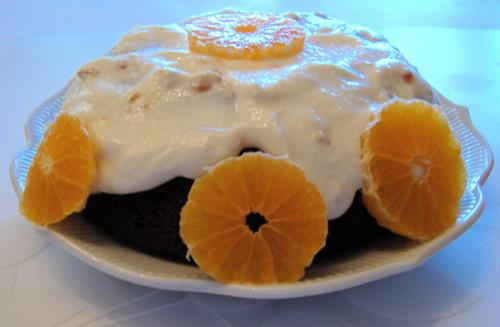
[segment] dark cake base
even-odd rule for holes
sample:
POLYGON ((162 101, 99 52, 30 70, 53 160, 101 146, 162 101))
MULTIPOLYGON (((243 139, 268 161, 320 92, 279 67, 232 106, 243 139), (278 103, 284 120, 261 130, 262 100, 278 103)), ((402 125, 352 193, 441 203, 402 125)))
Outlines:
POLYGON ((378 225, 374 217, 371 216, 362 202, 362 196, 360 190, 356 194, 350 207, 341 217, 333 220, 329 220, 328 225, 328 233, 325 247, 317 254, 316 259, 321 259, 337 255, 341 255, 368 245, 372 243, 376 240, 391 234, 390 231, 378 225))
MULTIPOLYGON (((101 193, 90 196, 83 214, 98 227, 111 234, 142 249, 158 254, 174 257, 184 261, 187 249, 179 234, 179 226, 180 212, 187 199, 193 180, 179 177, 148 191, 123 195, 118 195, 101 193)), ((349 210, 339 218, 328 222, 329 231, 325 246, 318 255, 317 259, 338 255, 366 245, 389 233, 384 229, 378 226, 374 218, 369 215, 361 200, 361 195, 358 191, 349 210)))
POLYGON ((121 195, 101 193, 90 196, 83 214, 98 227, 111 234, 125 241, 133 244, 141 248, 155 253, 175 257, 185 261, 187 249, 179 234, 179 228, 180 212, 186 201, 194 180, 178 177, 151 190, 137 193, 121 195))

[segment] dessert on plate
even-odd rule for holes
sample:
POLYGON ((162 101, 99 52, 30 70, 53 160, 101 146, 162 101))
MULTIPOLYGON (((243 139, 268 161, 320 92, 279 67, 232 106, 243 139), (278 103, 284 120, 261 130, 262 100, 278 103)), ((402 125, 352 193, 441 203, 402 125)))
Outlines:
POLYGON ((441 109, 438 95, 396 48, 378 34, 366 28, 344 23, 320 13, 294 13, 278 14, 237 11, 228 9, 191 18, 177 24, 136 27, 124 35, 105 55, 83 66, 68 84, 61 113, 47 131, 31 167, 21 203, 21 211, 33 222, 43 225, 56 223, 78 211, 100 228, 133 245, 180 260, 191 259, 206 273, 221 282, 257 284, 297 281, 318 252, 327 257, 360 246, 390 232, 416 240, 425 240, 440 234, 455 223, 465 185, 465 171, 458 142, 441 109))

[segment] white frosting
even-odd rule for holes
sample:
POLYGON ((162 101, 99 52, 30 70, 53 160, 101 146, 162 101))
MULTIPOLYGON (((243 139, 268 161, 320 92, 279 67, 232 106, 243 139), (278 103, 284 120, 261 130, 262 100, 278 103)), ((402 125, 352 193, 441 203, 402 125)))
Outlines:
POLYGON ((317 185, 327 204, 329 218, 333 219, 344 213, 351 204, 355 193, 362 185, 360 163, 359 134, 369 121, 372 111, 393 97, 418 98, 436 102, 433 91, 412 66, 408 64, 398 51, 377 34, 367 29, 306 13, 288 14, 305 26, 307 36, 303 52, 290 58, 258 61, 227 60, 188 52, 186 32, 181 25, 137 27, 122 37, 118 44, 104 56, 84 66, 69 84, 63 110, 77 116, 86 124, 99 149, 99 171, 93 192, 128 193, 150 189, 177 176, 195 178, 205 173, 205 169, 228 157, 237 155, 243 147, 256 147, 273 155, 284 156, 303 169, 308 179, 317 185))

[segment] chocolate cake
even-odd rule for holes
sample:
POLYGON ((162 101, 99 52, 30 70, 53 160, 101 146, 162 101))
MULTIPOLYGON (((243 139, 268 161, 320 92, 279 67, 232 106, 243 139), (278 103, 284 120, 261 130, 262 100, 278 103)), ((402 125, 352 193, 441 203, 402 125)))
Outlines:
MULTIPOLYGON (((90 196, 83 214, 100 229, 124 241, 156 254, 164 255, 185 261, 187 249, 179 235, 179 226, 180 212, 186 201, 193 179, 178 177, 149 191, 122 195, 100 193, 90 196)), ((318 254, 318 259, 340 255, 371 243, 379 238, 389 234, 387 230, 377 225, 375 219, 368 213, 361 200, 361 193, 358 191, 350 208, 339 218, 328 222, 328 234, 325 247, 318 254)))

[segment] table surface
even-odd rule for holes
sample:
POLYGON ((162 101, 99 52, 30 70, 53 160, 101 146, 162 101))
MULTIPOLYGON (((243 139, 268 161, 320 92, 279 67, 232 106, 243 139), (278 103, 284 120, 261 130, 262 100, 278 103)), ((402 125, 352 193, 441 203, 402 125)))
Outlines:
POLYGON ((132 284, 113 278, 84 264, 35 233, 33 227, 20 216, 17 209, 18 203, 10 184, 8 169, 13 154, 24 147, 23 126, 30 112, 43 100, 62 87, 79 66, 102 53, 114 43, 119 33, 136 24, 168 23, 196 13, 228 6, 275 11, 302 10, 319 10, 344 20, 377 28, 398 47, 432 85, 453 101, 469 106, 472 120, 491 145, 496 157, 500 151, 500 1, 461 0, 405 2, 382 0, 370 5, 360 1, 295 1, 287 5, 282 1, 181 1, 94 1, 68 2, 51 0, 43 2, 25 1, 0 1, 0 138, 2 147, 0 161, 0 326, 319 326, 497 326, 500 318, 500 172, 495 168, 484 186, 486 209, 478 222, 463 235, 415 270, 344 291, 318 296, 286 300, 249 300, 210 295, 156 290, 132 284))

